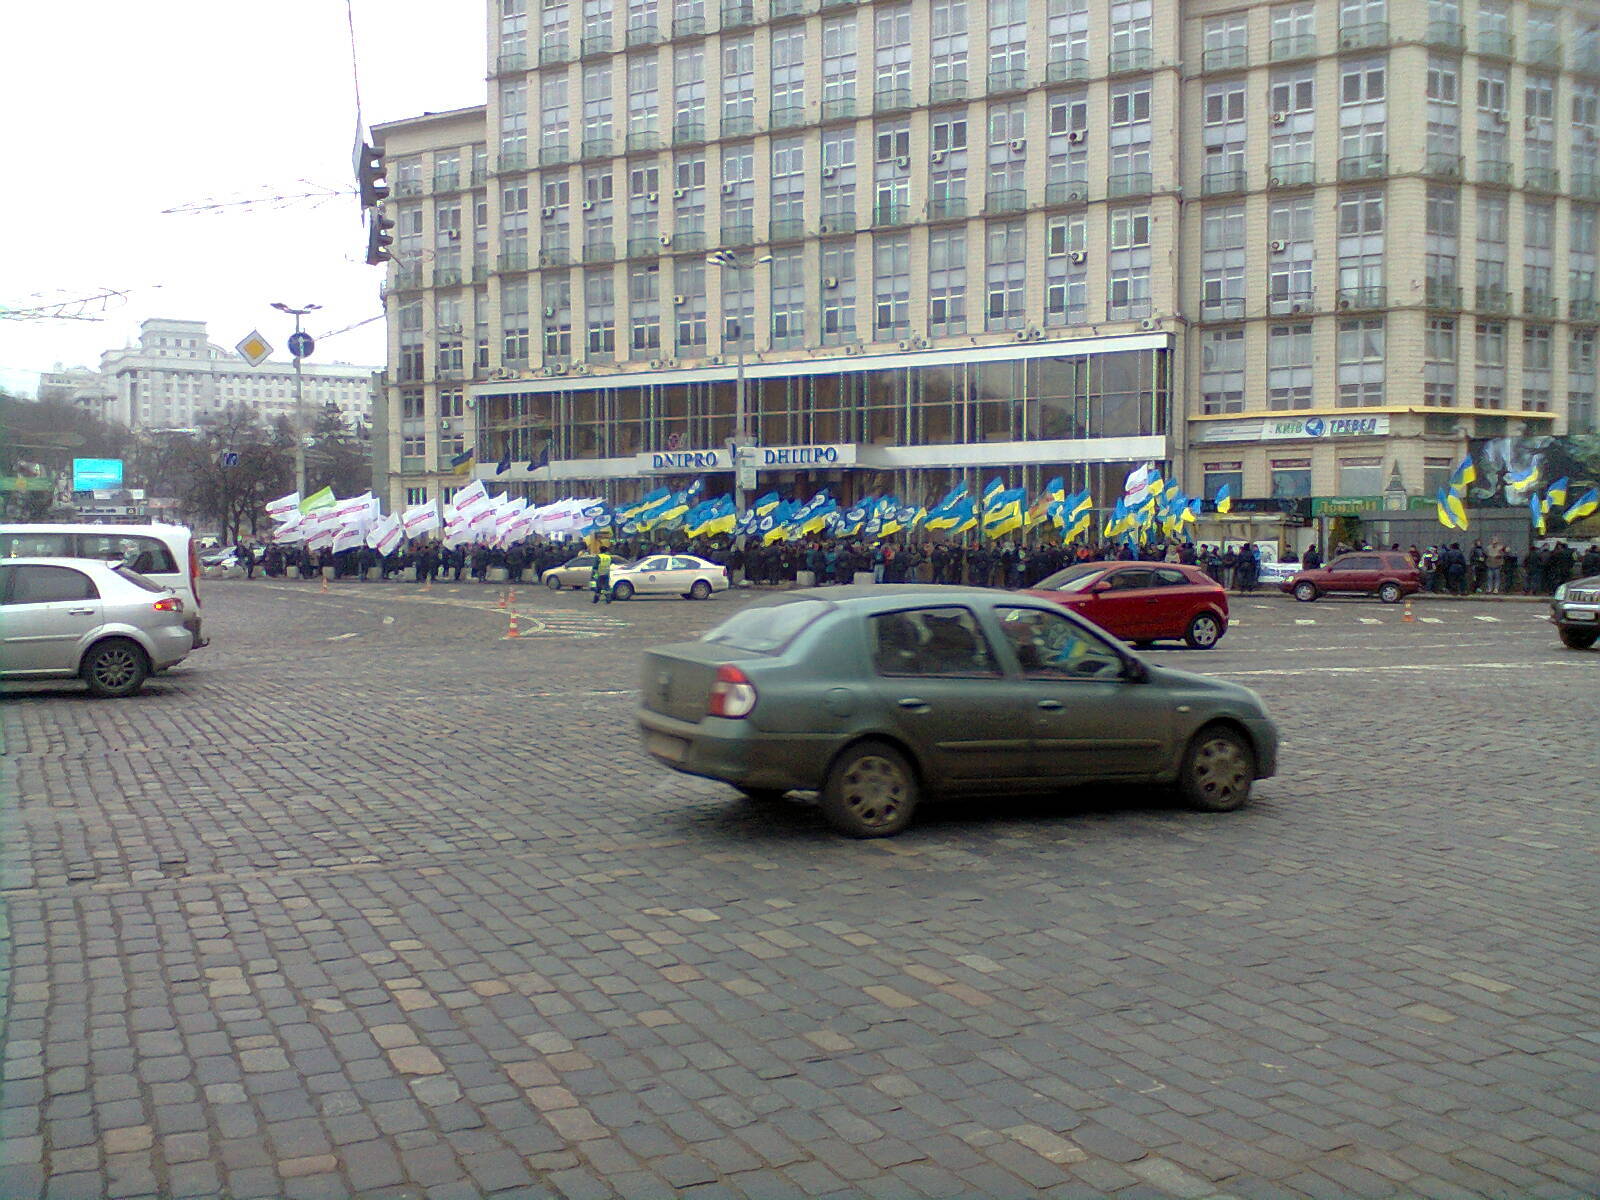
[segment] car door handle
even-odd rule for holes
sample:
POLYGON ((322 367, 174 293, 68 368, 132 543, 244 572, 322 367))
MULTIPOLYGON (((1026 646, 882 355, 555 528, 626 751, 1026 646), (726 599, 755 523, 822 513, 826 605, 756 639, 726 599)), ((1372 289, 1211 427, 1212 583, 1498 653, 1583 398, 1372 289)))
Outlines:
POLYGON ((916 711, 927 711, 931 706, 923 699, 912 697, 902 697, 897 702, 899 707, 909 710, 916 711))
POLYGON ((91 608, 78 609, 68 610, 68 615, 93 615, 95 611, 91 608))
POLYGON ((1038 701, 1037 706, 1039 709, 1047 711, 1061 711, 1064 707, 1063 703, 1057 700, 1047 699, 1038 701))

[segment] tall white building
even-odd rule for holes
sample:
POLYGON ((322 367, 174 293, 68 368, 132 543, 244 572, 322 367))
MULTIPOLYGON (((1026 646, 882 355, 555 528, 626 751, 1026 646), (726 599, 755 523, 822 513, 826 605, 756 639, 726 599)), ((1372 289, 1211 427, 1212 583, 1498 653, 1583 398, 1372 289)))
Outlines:
POLYGON ((457 486, 450 456, 474 446, 480 478, 618 499, 701 473, 714 491, 730 489, 738 408, 761 490, 831 487, 842 500, 885 491, 916 502, 998 474, 1032 492, 1057 474, 1106 503, 1133 461, 1163 462, 1189 492, 1315 516, 1427 503, 1471 438, 1595 432, 1600 316, 1600 6, 1593 0, 944 0, 487 0, 487 105, 384 125, 397 259, 386 283, 389 329, 388 423, 374 462, 395 504, 457 486))
MULTIPOLYGON (((208 342, 206 322, 154 318, 141 322, 138 346, 104 352, 101 364, 102 381, 111 398, 103 415, 133 428, 149 430, 195 428, 232 407, 254 411, 264 425, 295 414, 295 372, 292 361, 269 361, 253 368, 235 352, 208 342)), ((302 362, 304 402, 308 423, 330 401, 338 405, 352 427, 370 424, 378 368, 308 359, 302 362)))

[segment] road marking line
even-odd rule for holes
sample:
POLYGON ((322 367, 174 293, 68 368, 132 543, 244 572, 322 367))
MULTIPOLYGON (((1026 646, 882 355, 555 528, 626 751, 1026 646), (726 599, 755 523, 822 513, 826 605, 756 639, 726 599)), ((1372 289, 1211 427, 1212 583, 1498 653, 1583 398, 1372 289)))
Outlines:
POLYGON ((1474 614, 1474 619, 1485 622, 1494 623, 1498 623, 1501 618, 1485 615, 1478 615, 1474 614))
POLYGON ((343 640, 360 636, 359 632, 349 632, 342 634, 328 637, 326 640, 331 641, 336 641, 343 640))
POLYGON ((1367 617, 1358 618, 1361 624, 1368 625, 1380 625, 1384 623, 1379 619, 1367 617))
POLYGON ((1315 619, 1295 619, 1295 624, 1299 626, 1309 626, 1317 624, 1315 619))
POLYGON ((1418 618, 1422 623, 1437 624, 1443 624, 1443 618, 1431 617, 1425 617, 1418 618))
POLYGON ((1366 666, 1324 666, 1244 671, 1220 671, 1215 673, 1227 677, 1284 676, 1323 673, 1346 673, 1355 674, 1386 671, 1403 672, 1415 672, 1501 670, 1513 670, 1524 671, 1531 667, 1558 666, 1586 668, 1582 663, 1570 659, 1539 662, 1492 662, 1461 664, 1390 664, 1366 666))

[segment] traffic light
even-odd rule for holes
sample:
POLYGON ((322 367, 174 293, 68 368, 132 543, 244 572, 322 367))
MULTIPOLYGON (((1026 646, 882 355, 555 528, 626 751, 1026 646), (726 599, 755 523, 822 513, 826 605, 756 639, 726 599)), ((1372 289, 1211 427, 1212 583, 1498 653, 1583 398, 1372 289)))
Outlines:
POLYGON ((359 160, 357 174, 361 206, 365 209, 375 207, 389 196, 389 189, 385 176, 386 171, 384 151, 363 142, 359 160))
POLYGON ((368 214, 368 237, 366 261, 368 265, 381 265, 393 257, 391 250, 393 238, 390 232, 395 227, 395 222, 385 216, 381 206, 372 209, 368 214))

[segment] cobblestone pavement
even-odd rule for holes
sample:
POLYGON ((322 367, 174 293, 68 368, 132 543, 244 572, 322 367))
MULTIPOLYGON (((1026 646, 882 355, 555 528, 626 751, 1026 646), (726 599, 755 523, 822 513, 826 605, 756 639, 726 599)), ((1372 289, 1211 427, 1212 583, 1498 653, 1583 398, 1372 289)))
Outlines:
POLYGON ((1575 1197, 1600 1192, 1600 949, 1595 942, 1600 654, 1563 651, 1535 604, 1417 604, 1415 621, 1374 602, 1235 598, 1236 626, 1215 652, 1155 651, 1157 658, 1241 680, 1263 693, 1287 735, 1280 771, 1241 813, 1204 817, 1138 792, 931 809, 898 840, 838 840, 804 803, 763 806, 657 768, 637 750, 630 717, 639 648, 701 630, 744 599, 638 601, 595 609, 578 593, 519 592, 519 640, 506 641, 498 588, 252 583, 204 587, 210 647, 130 701, 93 702, 74 686, 21 686, 1 707, 6 983, 0 1196, 306 1197, 665 1196, 1575 1197))

